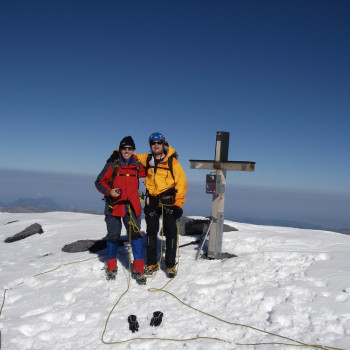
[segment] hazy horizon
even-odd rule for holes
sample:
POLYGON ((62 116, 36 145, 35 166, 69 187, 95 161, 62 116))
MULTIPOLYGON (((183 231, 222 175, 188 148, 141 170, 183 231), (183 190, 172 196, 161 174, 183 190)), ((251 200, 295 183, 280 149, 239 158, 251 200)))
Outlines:
POLYGON ((1 52, 0 57, 0 108, 2 137, 0 143, 0 166, 5 169, 78 173, 96 175, 102 168, 105 161, 124 136, 131 135, 136 143, 136 153, 149 152, 148 136, 154 132, 161 132, 176 151, 190 181, 202 183, 206 175, 197 170, 187 170, 188 159, 214 159, 216 131, 230 132, 229 160, 256 162, 255 173, 237 172, 228 175, 229 183, 236 185, 329 191, 350 192, 349 130, 350 34, 350 1, 262 1, 258 0, 186 1, 33 1, 0 1, 1 52))
MULTIPOLYGON (((350 219, 347 210, 350 206, 350 193, 345 193, 297 189, 286 189, 263 186, 235 184, 234 176, 227 176, 227 181, 225 201, 225 219, 249 218, 264 220, 286 220, 317 225, 333 229, 350 228, 350 219)), ((81 175, 61 174, 0 169, 0 201, 6 204, 21 198, 51 198, 65 210, 72 206, 79 210, 88 209, 103 212, 104 207, 103 196, 95 189, 94 182, 96 177, 89 175, 81 175)), ((184 215, 210 216, 212 196, 205 193, 205 183, 203 174, 203 182, 197 182, 189 181, 188 186, 187 200, 184 206, 184 215)), ((143 185, 140 180, 140 189, 144 189, 143 185)))

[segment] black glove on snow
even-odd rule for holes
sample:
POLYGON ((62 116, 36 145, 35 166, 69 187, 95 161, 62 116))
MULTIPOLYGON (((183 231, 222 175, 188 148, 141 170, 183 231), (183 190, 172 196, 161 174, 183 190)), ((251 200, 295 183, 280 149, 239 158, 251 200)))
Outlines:
POLYGON ((129 329, 134 333, 136 331, 138 331, 139 325, 137 319, 138 318, 134 315, 130 315, 129 317, 128 315, 129 329))
POLYGON ((182 216, 183 212, 183 211, 180 207, 176 206, 174 206, 173 209, 173 215, 176 220, 180 218, 182 216))
POLYGON ((155 326, 156 327, 160 325, 162 321, 163 313, 160 311, 155 311, 153 314, 153 316, 150 323, 151 326, 155 326))

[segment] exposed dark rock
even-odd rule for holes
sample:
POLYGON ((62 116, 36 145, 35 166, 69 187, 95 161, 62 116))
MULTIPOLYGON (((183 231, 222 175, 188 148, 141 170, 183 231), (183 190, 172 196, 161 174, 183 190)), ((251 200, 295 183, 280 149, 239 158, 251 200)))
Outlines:
MULTIPOLYGON (((207 231, 209 227, 210 221, 210 219, 193 219, 186 217, 181 217, 179 231, 180 229, 180 235, 191 235, 202 234, 206 234, 207 231)), ((224 232, 237 231, 237 229, 228 225, 224 224, 223 231, 224 232)))
POLYGON ((4 240, 4 242, 9 243, 24 239, 35 234, 41 234, 44 232, 40 224, 36 223, 34 223, 22 231, 18 233, 13 236, 9 237, 4 240))
POLYGON ((12 220, 14 221, 10 221, 5 224, 6 225, 20 221, 18 220, 12 220))
POLYGON ((62 251, 70 253, 89 251, 93 253, 95 253, 106 248, 106 241, 104 240, 79 240, 72 243, 65 245, 62 249, 62 251))

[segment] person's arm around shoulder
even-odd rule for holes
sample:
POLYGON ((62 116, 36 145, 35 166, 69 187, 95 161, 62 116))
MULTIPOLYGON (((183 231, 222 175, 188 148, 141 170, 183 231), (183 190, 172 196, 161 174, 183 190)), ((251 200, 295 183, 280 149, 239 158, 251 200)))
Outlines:
POLYGON ((133 154, 140 163, 145 167, 147 162, 147 159, 149 154, 147 153, 137 154, 139 153, 133 153, 133 154))
POLYGON ((147 173, 147 172, 146 168, 142 164, 134 154, 135 159, 137 160, 137 164, 139 168, 138 169, 138 177, 141 178, 145 178, 147 173))

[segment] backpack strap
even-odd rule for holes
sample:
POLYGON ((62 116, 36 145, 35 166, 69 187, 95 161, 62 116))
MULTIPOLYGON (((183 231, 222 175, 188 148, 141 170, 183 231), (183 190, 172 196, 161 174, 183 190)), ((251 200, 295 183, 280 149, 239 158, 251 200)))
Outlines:
POLYGON ((120 164, 119 152, 117 157, 114 155, 115 151, 112 156, 109 159, 109 161, 112 161, 114 158, 114 166, 112 175, 109 182, 110 187, 113 188, 113 186, 114 180, 116 176, 130 176, 139 178, 139 171, 140 167, 139 164, 136 168, 136 173, 135 175, 125 174, 119 174, 118 172, 120 164))
POLYGON ((173 168, 173 162, 174 154, 172 155, 168 158, 168 167, 173 178, 174 180, 175 178, 174 179, 173 168))
POLYGON ((120 164, 120 162, 119 157, 115 159, 114 164, 113 172, 109 182, 110 187, 113 188, 113 184, 114 182, 115 176, 117 176, 118 171, 120 164))
POLYGON ((149 153, 146 160, 146 172, 150 167, 151 169, 150 162, 152 158, 152 154, 150 153, 149 153))
MULTIPOLYGON (((161 168, 164 169, 169 170, 174 180, 173 167, 173 160, 174 156, 177 160, 177 153, 175 153, 168 157, 168 168, 161 168)), ((155 172, 157 170, 156 166, 152 166, 151 167, 150 162, 152 158, 152 154, 148 154, 146 161, 146 172, 149 168, 153 168, 155 172)))

